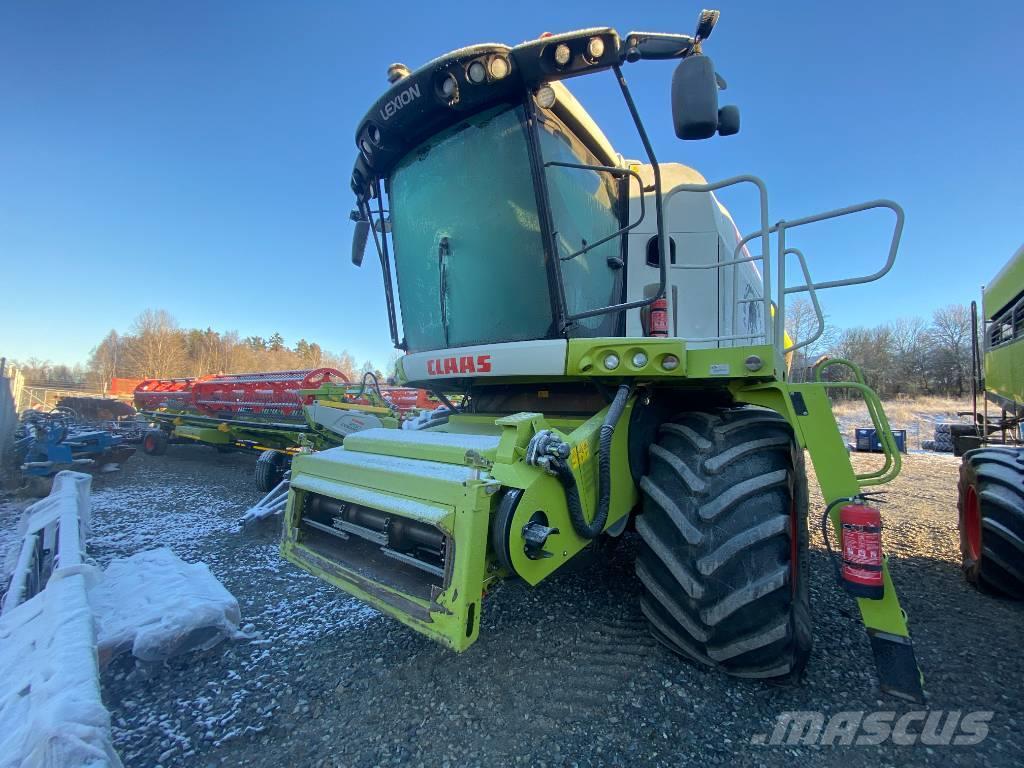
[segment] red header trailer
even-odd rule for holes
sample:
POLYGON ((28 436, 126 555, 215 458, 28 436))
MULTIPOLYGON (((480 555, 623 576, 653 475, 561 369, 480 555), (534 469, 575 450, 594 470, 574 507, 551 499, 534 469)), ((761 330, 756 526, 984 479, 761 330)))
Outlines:
POLYGON ((301 397, 298 390, 319 388, 323 383, 346 384, 350 381, 342 372, 332 368, 313 369, 241 374, 222 374, 193 378, 143 380, 134 392, 135 406, 140 410, 155 410, 159 408, 190 410, 218 418, 229 419, 241 416, 266 416, 296 418, 300 416, 302 405, 312 400, 309 396, 301 397))
POLYGON ((175 409, 189 409, 193 408, 191 388, 196 379, 192 378, 182 378, 178 379, 147 379, 140 382, 134 390, 134 405, 139 410, 155 410, 161 407, 175 409))
POLYGON ((339 371, 331 368, 260 373, 209 376, 196 381, 192 386, 193 400, 200 410, 221 418, 232 418, 239 414, 262 416, 274 416, 293 417, 301 414, 302 405, 311 402, 311 396, 300 397, 298 390, 315 389, 326 383, 335 384, 349 384, 349 378, 339 371))

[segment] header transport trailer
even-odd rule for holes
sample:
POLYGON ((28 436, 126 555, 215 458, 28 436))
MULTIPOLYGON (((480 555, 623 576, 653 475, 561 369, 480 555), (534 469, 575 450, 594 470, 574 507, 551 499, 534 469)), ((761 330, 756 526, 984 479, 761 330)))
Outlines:
POLYGON ((964 574, 969 581, 990 592, 1017 599, 1024 599, 1024 449, 1021 445, 1021 425, 1024 418, 1024 250, 1023 246, 982 291, 982 327, 977 327, 977 305, 972 303, 975 392, 982 396, 982 410, 980 414, 976 396, 974 410, 976 434, 963 439, 982 446, 964 453, 960 470, 958 509, 961 550, 964 574), (999 416, 990 415, 990 408, 999 411, 999 416))
POLYGON ((241 374, 220 374, 196 378, 143 380, 134 391, 135 407, 155 426, 143 436, 143 451, 154 456, 164 454, 170 441, 189 442, 212 446, 221 451, 241 451, 257 453, 256 486, 265 493, 277 486, 287 470, 292 455, 303 449, 317 450, 341 444, 346 434, 371 427, 397 428, 401 416, 440 405, 423 391, 412 388, 381 389, 372 375, 365 376, 361 384, 353 384, 342 372, 329 368, 241 374))
POLYGON ((856 598, 885 691, 920 700, 923 682, 880 542, 880 515, 864 492, 895 477, 901 461, 881 405, 854 363, 830 359, 807 384, 789 381, 786 357, 818 336, 792 343, 785 333, 786 304, 793 294, 807 294, 822 326, 818 292, 880 279, 894 263, 904 219, 897 203, 879 200, 771 225, 765 182, 749 174, 711 183, 687 165, 658 162, 622 71, 627 63, 677 59, 671 98, 675 133, 685 140, 737 133, 739 110, 717 102, 725 83, 703 51, 719 13, 704 11, 695 34, 617 33, 607 26, 542 37, 513 47, 488 43, 460 48, 413 70, 398 63, 389 68, 389 86, 356 127, 357 158, 351 181, 357 204, 353 261, 358 265, 371 235, 381 264, 391 337, 404 356, 397 364, 401 380, 413 386, 464 393, 457 411, 405 430, 370 429, 349 435, 341 447, 294 458, 281 545, 285 558, 458 652, 477 642, 485 590, 503 577, 539 584, 600 537, 639 533, 639 605, 656 639, 689 661, 744 678, 797 680, 807 663, 812 638, 808 584, 808 492, 803 456, 809 455, 827 504, 813 516, 841 560, 841 582, 856 598), (872 209, 891 215, 894 229, 877 272, 815 283, 794 240, 803 227, 872 209), (611 95, 619 95, 647 156, 645 162, 622 157, 564 84, 569 78, 611 73, 611 95), (881 468, 856 475, 830 406, 829 393, 851 389, 864 397, 884 450, 881 468), (742 237, 715 192, 741 185, 757 192, 759 227, 742 237), (846 366, 848 381, 821 376, 826 366, 846 366))

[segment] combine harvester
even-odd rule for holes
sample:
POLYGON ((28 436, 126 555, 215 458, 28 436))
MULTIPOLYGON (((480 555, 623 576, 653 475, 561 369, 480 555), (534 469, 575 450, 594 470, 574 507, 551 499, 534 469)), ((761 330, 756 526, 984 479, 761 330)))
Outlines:
POLYGON ((147 455, 162 455, 171 441, 200 443, 224 451, 242 451, 260 454, 256 466, 256 485, 264 493, 276 487, 286 475, 291 456, 303 449, 316 450, 339 445, 347 434, 372 427, 392 429, 399 426, 399 417, 417 408, 434 407, 426 393, 411 388, 381 389, 371 373, 355 386, 342 372, 329 368, 260 373, 217 375, 195 378, 143 380, 134 393, 135 407, 156 426, 143 437, 142 446, 147 455))
POLYGON ((639 605, 656 639, 688 660, 741 677, 797 680, 810 653, 806 450, 827 503, 814 517, 837 553, 842 584, 857 600, 884 691, 920 701, 923 681, 880 541, 880 515, 865 491, 897 476, 901 461, 881 405, 855 364, 833 359, 818 367, 816 381, 789 382, 786 357, 798 347, 785 336, 786 300, 805 292, 818 310, 818 291, 878 280, 893 267, 904 214, 894 202, 879 200, 771 225, 765 183, 750 174, 709 184, 691 167, 657 161, 621 69, 629 62, 678 59, 671 94, 675 132, 685 140, 737 133, 739 110, 717 104, 723 81, 702 49, 719 15, 706 10, 695 35, 631 33, 623 38, 608 27, 547 36, 512 47, 490 43, 458 49, 414 71, 396 64, 389 69, 390 86, 356 127, 357 159, 351 181, 358 205, 353 260, 358 265, 371 234, 381 263, 392 340, 403 352, 399 377, 412 386, 465 393, 457 412, 406 430, 371 429, 349 435, 341 447, 294 458, 282 540, 283 557, 458 652, 478 640, 484 591, 499 579, 516 577, 536 586, 598 538, 636 529, 642 542, 636 566, 639 605), (862 276, 814 283, 792 236, 804 226, 871 209, 894 216, 892 237, 879 270, 862 276), (622 159, 562 81, 610 70, 647 155, 647 162, 622 159), (856 475, 828 399, 839 388, 862 395, 882 442, 884 466, 856 475), (756 191, 760 205, 759 229, 742 238, 714 192, 743 184, 756 191), (825 366, 845 366, 852 376, 843 382, 821 376, 825 366), (799 267, 798 279, 787 278, 787 256, 799 267))
POLYGON ((1024 448, 1021 441, 1021 426, 1024 421, 1024 250, 1023 246, 984 289, 982 299, 983 325, 979 334, 976 302, 972 304, 974 351, 974 434, 955 437, 977 447, 964 453, 960 470, 958 509, 963 571, 968 581, 990 592, 1017 599, 1024 599, 1024 448), (989 405, 999 410, 999 416, 989 416, 989 405), (978 410, 977 394, 982 396, 982 411, 978 410))

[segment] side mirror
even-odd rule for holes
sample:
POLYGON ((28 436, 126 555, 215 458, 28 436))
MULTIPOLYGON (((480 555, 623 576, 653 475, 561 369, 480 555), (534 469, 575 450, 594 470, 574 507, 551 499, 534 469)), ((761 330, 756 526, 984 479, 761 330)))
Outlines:
POLYGON ((718 132, 720 136, 728 136, 737 134, 740 129, 740 112, 738 107, 734 105, 731 105, 720 108, 718 118, 718 132))
POLYGON ((677 137, 684 140, 697 140, 709 138, 715 134, 718 128, 719 109, 718 104, 718 85, 712 60, 708 56, 694 55, 683 59, 676 68, 672 81, 672 108, 674 127, 677 137))
POLYGON ((721 136, 734 135, 740 131, 740 115, 738 107, 731 105, 718 109, 718 91, 726 89, 725 81, 715 72, 712 60, 705 55, 695 55, 682 60, 677 68, 672 80, 672 106, 674 126, 677 137, 686 140, 697 140, 709 138, 717 132, 721 136))
POLYGON ((370 222, 365 220, 359 220, 355 222, 355 229, 353 234, 352 251, 351 258, 353 263, 356 267, 361 266, 369 234, 370 222))

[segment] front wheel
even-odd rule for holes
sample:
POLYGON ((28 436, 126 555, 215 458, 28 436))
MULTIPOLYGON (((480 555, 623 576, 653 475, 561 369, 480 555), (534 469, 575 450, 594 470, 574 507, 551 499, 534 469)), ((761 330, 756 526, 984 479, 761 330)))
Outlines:
POLYGON ((963 572, 968 581, 984 589, 1018 599, 1024 599, 1024 449, 996 448, 982 448, 966 453, 961 464, 958 491, 959 532, 963 572))
POLYGON ((283 452, 269 449, 262 452, 257 460, 255 470, 256 489, 263 493, 267 493, 275 488, 283 479, 289 463, 288 455, 283 452))
POLYGON ((791 428, 781 416, 769 410, 749 407, 683 414, 660 426, 657 442, 650 448, 650 471, 642 480, 643 510, 635 525, 643 541, 636 568, 643 590, 640 604, 655 638, 687 659, 739 677, 798 679, 811 651, 811 632, 807 568, 807 487, 802 450, 796 445, 791 428))

